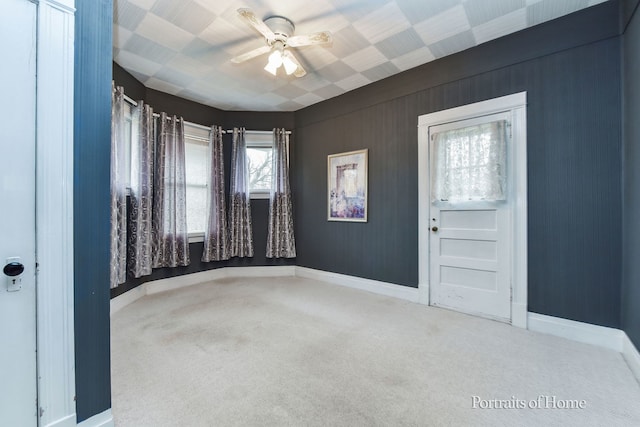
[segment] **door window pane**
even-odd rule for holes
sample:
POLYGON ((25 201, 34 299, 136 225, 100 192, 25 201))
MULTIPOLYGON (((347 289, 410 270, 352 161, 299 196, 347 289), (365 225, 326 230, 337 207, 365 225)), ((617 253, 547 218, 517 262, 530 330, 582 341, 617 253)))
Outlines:
POLYGON ((506 156, 507 122, 503 120, 488 123, 440 132, 433 135, 433 155, 432 196, 434 200, 445 201, 486 200, 506 200, 506 156))

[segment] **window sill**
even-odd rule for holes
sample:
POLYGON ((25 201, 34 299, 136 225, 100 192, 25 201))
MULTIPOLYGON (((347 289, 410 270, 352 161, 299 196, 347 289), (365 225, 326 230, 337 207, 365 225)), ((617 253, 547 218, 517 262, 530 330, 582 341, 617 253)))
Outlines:
POLYGON ((270 192, 256 192, 254 193, 250 193, 250 199, 269 199, 270 197, 270 192))
POLYGON ((188 239, 189 243, 194 243, 203 242, 204 240, 204 232, 198 232, 196 233, 189 233, 188 235, 188 239))

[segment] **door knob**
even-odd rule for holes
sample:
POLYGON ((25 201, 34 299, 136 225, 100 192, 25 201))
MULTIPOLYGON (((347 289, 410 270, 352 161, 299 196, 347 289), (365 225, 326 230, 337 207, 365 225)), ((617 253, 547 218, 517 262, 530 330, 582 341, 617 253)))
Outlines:
POLYGON ((18 276, 24 272, 24 266, 22 263, 13 261, 15 262, 10 262, 4 266, 3 271, 4 274, 10 277, 18 276))
POLYGON ((437 232, 438 231, 438 227, 436 226, 435 226, 430 229, 434 232, 437 232))

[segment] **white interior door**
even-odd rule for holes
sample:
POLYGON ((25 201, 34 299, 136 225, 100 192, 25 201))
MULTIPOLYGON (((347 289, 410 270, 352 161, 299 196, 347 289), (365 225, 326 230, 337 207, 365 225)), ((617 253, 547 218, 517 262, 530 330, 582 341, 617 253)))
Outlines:
POLYGON ((3 122, 0 133, 0 185, 2 201, 0 212, 0 264, 3 270, 0 277, 0 426, 37 426, 36 330, 35 217, 35 150, 36 4, 26 0, 4 0, 0 17, 0 39, 8 43, 3 52, 3 64, 0 68, 0 79, 3 83, 3 93, 0 105, 0 116, 3 122), (16 276, 10 276, 20 271, 19 263, 24 266, 24 272, 16 276))
POLYGON ((431 181, 429 214, 430 276, 430 304, 508 322, 511 318, 511 204, 509 190, 509 153, 510 129, 508 112, 429 127, 431 181))

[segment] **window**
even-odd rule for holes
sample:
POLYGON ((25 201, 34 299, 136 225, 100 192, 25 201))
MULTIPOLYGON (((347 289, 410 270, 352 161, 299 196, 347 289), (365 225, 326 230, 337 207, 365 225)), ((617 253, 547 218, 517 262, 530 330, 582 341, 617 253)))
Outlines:
POLYGON ((507 123, 503 120, 488 123, 442 131, 433 134, 434 175, 432 182, 433 187, 432 193, 435 200, 444 201, 504 200, 506 195, 506 153, 507 123))
POLYGON ((245 136, 247 147, 247 157, 249 173, 249 189, 251 198, 268 198, 271 190, 272 168, 272 155, 273 133, 256 132, 246 131, 245 136))
POLYGON ((208 171, 209 170, 208 159, 209 130, 203 128, 189 123, 185 122, 185 159, 186 193, 187 229, 190 236, 199 235, 204 235, 207 213, 207 193, 208 171))
POLYGON ((134 126, 133 119, 132 111, 133 107, 129 102, 125 102, 124 105, 125 129, 124 132, 125 139, 124 146, 125 152, 124 177, 125 183, 127 190, 127 194, 129 193, 131 186, 131 174, 132 140, 134 126))

